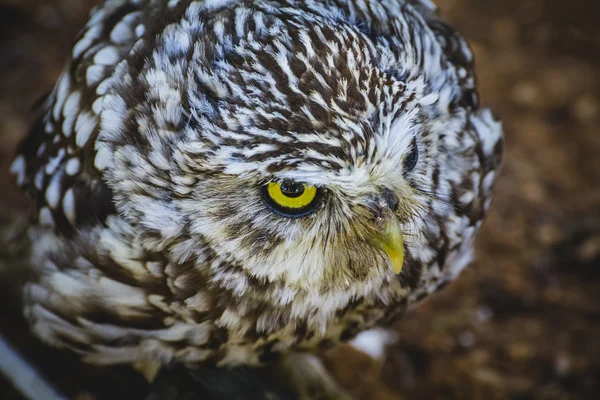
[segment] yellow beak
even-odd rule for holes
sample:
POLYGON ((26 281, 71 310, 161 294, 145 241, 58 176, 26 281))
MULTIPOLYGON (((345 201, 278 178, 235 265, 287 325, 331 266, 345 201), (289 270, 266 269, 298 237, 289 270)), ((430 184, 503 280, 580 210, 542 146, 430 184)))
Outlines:
POLYGON ((397 220, 394 216, 389 216, 385 220, 382 231, 374 236, 373 240, 374 244, 386 253, 396 275, 400 273, 403 267, 404 255, 403 237, 399 222, 397 220))

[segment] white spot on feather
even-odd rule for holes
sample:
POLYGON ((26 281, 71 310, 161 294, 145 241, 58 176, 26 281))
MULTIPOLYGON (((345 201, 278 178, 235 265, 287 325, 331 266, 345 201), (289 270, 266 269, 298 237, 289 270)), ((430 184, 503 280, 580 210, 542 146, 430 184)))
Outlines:
POLYGON ((123 99, 118 96, 106 96, 103 105, 104 109, 101 114, 101 136, 105 139, 110 139, 118 137, 121 134, 123 121, 127 113, 126 105, 123 99))
POLYGON ((37 189, 40 190, 42 189, 45 175, 43 166, 37 172, 34 177, 34 184, 37 189))
POLYGON ((168 7, 170 8, 174 8, 179 4, 180 0, 169 0, 168 7))
POLYGON ((76 130, 76 136, 75 140, 78 147, 84 147, 90 138, 90 137, 97 125, 97 119, 95 115, 88 112, 83 112, 79 114, 77 119, 75 128, 76 130))
POLYGON ((10 172, 14 175, 16 176, 17 182, 19 186, 23 184, 25 180, 26 164, 26 163, 25 159, 23 155, 19 155, 13 162, 10 168, 10 172))
MULTIPOLYGON (((238 1, 239 0, 205 0, 205 1, 201 3, 204 9, 212 9, 223 8, 232 4, 238 1)), ((199 2, 194 2, 197 3, 199 2)))
POLYGON ((474 197, 474 193, 471 191, 469 191, 465 193, 459 198, 459 202, 462 204, 468 204, 472 201, 474 197))
POLYGON ((36 153, 36 154, 38 157, 42 155, 45 151, 47 147, 46 143, 42 143, 39 147, 36 153))
POLYGON ((135 27, 135 33, 138 38, 142 36, 145 32, 145 26, 141 24, 135 27))
POLYGON ((105 145, 98 147, 94 161, 95 167, 99 170, 103 170, 111 164, 112 158, 109 148, 105 145))
POLYGON ((87 68, 86 73, 86 82, 88 86, 93 86, 97 84, 101 81, 104 76, 104 66, 98 65, 92 65, 87 68))
POLYGON ((110 78, 103 79, 105 80, 101 82, 96 89, 96 93, 99 95, 105 95, 113 81, 113 79, 109 77, 110 78))
POLYGON ((485 191, 489 191, 491 190, 495 180, 495 173, 496 172, 492 171, 488 173, 483 180, 482 185, 482 186, 485 191))
POLYGON ((61 149, 62 151, 54 157, 49 159, 47 163, 45 168, 46 174, 50 175, 54 174, 54 173, 60 164, 64 155, 64 151, 65 150, 61 149))
POLYGON ((73 307, 74 302, 79 303, 89 295, 90 289, 90 285, 81 273, 69 273, 57 272, 50 275, 47 279, 49 279, 48 286, 51 287, 61 295, 69 299, 69 304, 73 307))
POLYGON ((89 28, 83 36, 75 45, 73 48, 72 54, 74 59, 79 57, 86 51, 90 48, 94 41, 98 38, 102 28, 100 25, 96 25, 89 28))
POLYGON ((53 110, 53 116, 54 120, 58 121, 65 102, 69 94, 70 84, 69 80, 69 76, 64 72, 59 79, 55 91, 55 102, 53 110))
POLYGON ((75 175, 79 172, 80 168, 80 160, 77 158, 72 158, 67 161, 65 168, 66 173, 71 176, 75 175))
POLYGON ((138 317, 143 316, 146 314, 142 311, 148 307, 144 291, 142 289, 124 284, 106 277, 103 277, 98 280, 97 287, 99 292, 108 304, 115 307, 120 317, 126 318, 129 317, 138 317))
POLYGON ((75 207, 75 199, 74 192, 71 187, 65 194, 62 201, 63 211, 68 221, 73 225, 75 225, 76 218, 75 207))
POLYGON ((502 126, 500 122, 495 120, 490 109, 485 109, 477 113, 471 115, 471 121, 478 135, 482 141, 483 152, 487 155, 492 154, 496 145, 502 138, 502 126))
POLYGON ((52 213, 48 207, 44 207, 40 210, 39 215, 39 221, 40 225, 53 227, 54 225, 54 219, 52 215, 52 213))
POLYGON ((56 209, 60 199, 61 191, 60 183, 61 175, 57 173, 52 179, 46 190, 45 194, 45 198, 48 204, 52 209, 56 209))
POLYGON ((119 53, 117 48, 113 46, 108 46, 103 48, 95 54, 94 59, 94 63, 100 65, 115 65, 119 61, 120 57, 119 53))
POLYGON ((81 95, 80 91, 75 91, 70 94, 67 99, 64 105, 63 112, 64 120, 62 126, 63 135, 68 138, 71 134, 73 129, 73 124, 78 114, 81 95))
POLYGON ((102 110, 102 109, 104 102, 104 96, 97 98, 92 105, 92 110, 95 114, 99 115, 102 110))
POLYGON ((131 40, 133 36, 133 34, 130 23, 126 19, 116 24, 112 31, 111 30, 110 37, 111 41, 118 44, 122 44, 127 42, 131 40))

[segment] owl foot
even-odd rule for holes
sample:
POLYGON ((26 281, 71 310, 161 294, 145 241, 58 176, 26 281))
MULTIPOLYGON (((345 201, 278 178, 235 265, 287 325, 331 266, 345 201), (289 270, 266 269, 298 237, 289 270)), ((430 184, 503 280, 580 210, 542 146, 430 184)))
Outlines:
POLYGON ((160 370, 162 364, 157 361, 139 361, 132 364, 132 367, 145 378, 148 383, 153 383, 160 370))

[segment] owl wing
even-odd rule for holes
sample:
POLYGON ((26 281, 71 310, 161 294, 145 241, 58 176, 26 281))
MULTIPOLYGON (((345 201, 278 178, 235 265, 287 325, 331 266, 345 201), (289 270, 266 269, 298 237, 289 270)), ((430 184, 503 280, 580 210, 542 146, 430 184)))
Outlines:
POLYGON ((36 203, 36 217, 39 224, 53 226, 58 232, 66 233, 76 227, 97 222, 115 211, 110 190, 102 180, 98 169, 94 145, 99 129, 99 111, 103 96, 118 63, 127 56, 138 39, 143 35, 148 15, 143 1, 111 0, 92 11, 90 20, 78 36, 65 68, 52 92, 38 106, 38 115, 27 136, 20 144, 10 171, 16 176, 17 183, 36 203))

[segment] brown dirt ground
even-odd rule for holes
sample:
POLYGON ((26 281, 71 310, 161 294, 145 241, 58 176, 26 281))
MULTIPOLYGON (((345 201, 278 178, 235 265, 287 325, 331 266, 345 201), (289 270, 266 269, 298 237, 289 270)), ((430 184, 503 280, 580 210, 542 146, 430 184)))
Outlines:
MULTIPOLYGON (((324 354, 327 364, 342 383, 360 399, 600 399, 600 149, 600 25, 597 21, 600 7, 591 0, 437 0, 443 15, 471 41, 475 54, 482 98, 503 118, 507 140, 504 167, 498 181, 495 201, 477 245, 477 261, 454 283, 397 322, 399 342, 389 349, 388 359, 383 365, 345 347, 324 354)), ((30 104, 53 85, 75 33, 85 22, 87 10, 95 1, 41 0, 0 0, 0 170, 7 171, 15 145, 27 130, 30 104)), ((141 378, 124 368, 100 369, 79 365, 73 357, 42 346, 28 337, 13 296, 15 288, 0 274, 0 331, 19 347, 65 393, 78 399, 142 398, 146 388, 141 378)), ((0 206, 8 215, 27 209, 27 202, 14 188, 6 173, 0 171, 0 206)), ((0 377, 0 399, 20 399, 0 377)))

